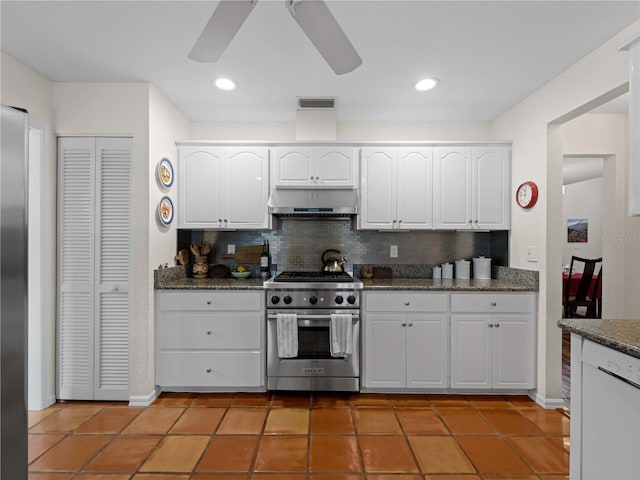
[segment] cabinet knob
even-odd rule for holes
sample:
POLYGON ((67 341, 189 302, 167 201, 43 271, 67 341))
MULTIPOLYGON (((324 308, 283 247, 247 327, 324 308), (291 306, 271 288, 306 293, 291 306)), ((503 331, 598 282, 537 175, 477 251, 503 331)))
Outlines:
POLYGON ((219 223, 222 223, 222 219, 220 217, 218 220, 219 223))
POLYGON ((497 323, 495 325, 496 328, 500 327, 500 325, 501 324, 497 323))
POLYGON ((206 371, 207 373, 211 373, 212 372, 212 368, 207 368, 206 371))
POLYGON ((313 175, 312 177, 311 175, 310 180, 313 181, 314 179, 313 175))
POLYGON ((472 220, 470 218, 468 221, 469 224, 472 224, 472 220))
POLYGON ((208 330, 206 333, 208 334, 206 335, 212 335, 213 331, 212 333, 212 330, 208 330))
POLYGON ((405 327, 407 325, 406 321, 402 321, 404 322, 401 322, 401 326, 405 327))
POLYGON ((319 180, 319 176, 316 176, 315 179, 317 182, 319 180))
POLYGON ((405 301, 404 304, 405 306, 409 306, 410 304, 410 302, 409 301, 405 301))
POLYGON ((491 302, 491 306, 493 307, 497 306, 497 302, 491 302))
POLYGON ((212 304, 212 300, 207 300, 207 305, 211 305, 212 304))
POLYGON ((478 224, 479 222, 479 220, 477 219, 473 221, 475 222, 473 223, 478 224))
POLYGON ((489 328, 493 328, 494 326, 494 324, 493 323, 489 323, 488 326, 489 328))
POLYGON ((408 326, 411 327, 413 326, 413 323, 412 322, 408 322, 408 326))

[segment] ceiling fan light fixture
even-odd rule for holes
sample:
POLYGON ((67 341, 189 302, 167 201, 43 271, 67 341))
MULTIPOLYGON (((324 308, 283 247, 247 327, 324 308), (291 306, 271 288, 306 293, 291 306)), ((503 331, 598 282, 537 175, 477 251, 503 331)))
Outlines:
POLYGON ((416 90, 421 92, 430 90, 434 88, 439 84, 439 80, 436 78, 425 78, 420 80, 415 84, 415 88, 416 90))
POLYGON ((218 88, 225 91, 231 91, 235 89, 236 88, 236 84, 232 80, 227 78, 220 77, 215 79, 214 78, 213 84, 218 88))

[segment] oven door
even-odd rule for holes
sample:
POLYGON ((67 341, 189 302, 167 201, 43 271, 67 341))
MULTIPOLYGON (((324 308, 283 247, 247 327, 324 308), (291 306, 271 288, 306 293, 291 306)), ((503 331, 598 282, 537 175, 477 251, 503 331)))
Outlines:
POLYGON ((277 377, 359 377, 360 323, 358 310, 334 310, 328 311, 320 310, 298 310, 294 312, 283 310, 268 310, 267 321, 267 376, 277 377), (350 313, 353 318, 353 354, 346 357, 332 357, 330 351, 330 313, 350 313), (276 317, 278 313, 296 313, 298 317, 298 356, 294 358, 280 358, 278 354, 276 317))

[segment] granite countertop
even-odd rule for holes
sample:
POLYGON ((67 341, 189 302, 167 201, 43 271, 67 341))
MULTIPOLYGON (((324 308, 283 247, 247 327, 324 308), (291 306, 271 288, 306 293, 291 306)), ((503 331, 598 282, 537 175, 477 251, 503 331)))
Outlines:
MULTIPOLYGON (((429 278, 425 279, 413 278, 396 278, 392 279, 363 279, 363 290, 406 290, 429 291, 536 291, 530 285, 524 285, 502 280, 466 280, 446 279, 436 280, 429 278)), ((158 283, 155 289, 176 289, 197 290, 201 289, 258 290, 263 289, 263 280, 256 278, 241 279, 229 278, 216 279, 212 278, 199 279, 191 278, 181 278, 158 283)))
POLYGON ((177 289, 190 290, 210 289, 223 290, 263 290, 263 280, 259 278, 238 279, 231 277, 225 278, 206 278, 202 279, 190 278, 184 278, 171 280, 158 283, 155 288, 158 289, 168 289, 173 290, 177 289))
POLYGON ((572 319, 563 319, 558 322, 558 326, 566 331, 580 335, 585 338, 613 349, 640 359, 640 319, 636 320, 606 319, 594 319, 574 318, 572 319))
POLYGON ((525 292, 537 290, 533 285, 521 284, 511 281, 491 279, 487 280, 475 280, 416 278, 401 278, 379 279, 362 279, 365 290, 410 290, 433 291, 521 291, 525 292))

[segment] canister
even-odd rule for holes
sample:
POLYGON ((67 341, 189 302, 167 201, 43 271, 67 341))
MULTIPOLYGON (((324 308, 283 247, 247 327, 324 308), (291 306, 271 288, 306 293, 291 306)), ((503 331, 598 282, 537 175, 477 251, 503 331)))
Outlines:
POLYGON ((442 278, 445 279, 452 279, 453 277, 453 264, 449 263, 446 263, 441 265, 442 273, 442 278))
POLYGON ((470 279, 470 268, 471 262, 463 259, 455 261, 455 279, 470 279))
POLYGON ((491 258, 481 256, 473 259, 473 279, 491 279, 491 258))
POLYGON ((442 278, 442 268, 439 266, 434 266, 432 270, 432 278, 434 279, 438 279, 442 278))

